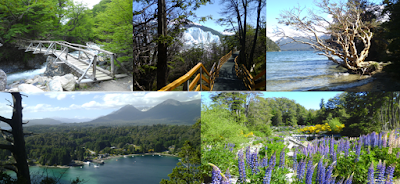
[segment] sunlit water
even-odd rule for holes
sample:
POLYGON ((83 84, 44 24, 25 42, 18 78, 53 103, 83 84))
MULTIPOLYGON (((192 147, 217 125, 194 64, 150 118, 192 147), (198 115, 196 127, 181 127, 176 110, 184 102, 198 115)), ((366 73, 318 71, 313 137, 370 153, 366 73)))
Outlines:
POLYGON ((126 183, 145 184, 154 184, 158 183, 163 179, 169 179, 168 174, 172 173, 173 169, 179 161, 176 157, 159 156, 155 155, 154 156, 148 155, 146 156, 124 157, 109 159, 111 160, 105 160, 105 164, 95 168, 93 164, 75 167, 71 167, 67 169, 40 167, 30 167, 31 178, 34 180, 39 176, 46 176, 46 175, 59 178, 62 174, 61 183, 69 183, 77 177, 86 181, 85 184, 107 184, 114 183, 122 184, 126 183))
POLYGON ((318 90, 344 90, 348 88, 365 84, 374 80, 368 76, 361 76, 357 74, 337 75, 348 71, 342 67, 337 67, 338 65, 321 55, 313 51, 283 51, 281 52, 267 52, 267 91, 278 91, 282 90, 289 91, 295 90, 295 91, 318 90))

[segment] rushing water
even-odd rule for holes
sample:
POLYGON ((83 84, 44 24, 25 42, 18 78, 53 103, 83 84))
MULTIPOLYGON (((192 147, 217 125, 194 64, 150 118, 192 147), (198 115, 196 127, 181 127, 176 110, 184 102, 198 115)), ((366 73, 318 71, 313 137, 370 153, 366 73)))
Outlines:
POLYGON ((10 84, 14 82, 15 81, 21 80, 25 80, 31 78, 32 78, 37 75, 43 74, 45 72, 46 68, 46 62, 40 69, 36 69, 21 71, 7 74, 7 84, 10 84))
POLYGON ((338 65, 329 60, 325 56, 319 55, 313 51, 284 51, 280 52, 267 52, 267 91, 277 91, 282 90, 289 91, 294 90, 298 91, 313 90, 344 90, 348 88, 365 84, 373 80, 368 76, 361 76, 357 74, 347 74, 347 70, 342 67, 337 67, 338 65), (346 73, 344 76, 340 74, 346 73))
POLYGON ((46 176, 59 177, 62 173, 63 175, 60 183, 69 183, 77 177, 86 181, 85 184, 105 184, 116 183, 121 184, 125 183, 146 184, 154 184, 158 183, 163 179, 169 179, 168 174, 172 173, 173 169, 179 161, 177 157, 160 156, 154 155, 156 156, 146 155, 148 156, 122 157, 105 160, 105 164, 97 167, 93 164, 75 167, 71 167, 67 169, 55 168, 39 167, 35 166, 30 168, 31 176, 33 180, 39 176, 46 176))

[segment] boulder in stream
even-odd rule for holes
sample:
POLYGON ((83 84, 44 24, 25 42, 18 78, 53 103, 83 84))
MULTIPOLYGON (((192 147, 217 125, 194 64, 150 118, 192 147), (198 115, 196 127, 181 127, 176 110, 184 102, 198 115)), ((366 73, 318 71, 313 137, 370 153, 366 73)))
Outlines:
POLYGON ((2 70, 0 68, 0 91, 4 91, 6 89, 7 81, 7 77, 6 73, 2 70))
POLYGON ((67 74, 63 76, 58 79, 59 80, 61 84, 63 89, 67 91, 73 91, 75 88, 76 83, 75 78, 76 77, 72 74, 67 74))
POLYGON ((44 91, 39 88, 31 84, 22 84, 18 86, 18 91, 21 92, 42 92, 44 91))
POLYGON ((50 91, 63 91, 63 89, 62 85, 60 81, 60 77, 57 77, 57 76, 53 78, 54 79, 50 81, 47 86, 47 90, 50 91))

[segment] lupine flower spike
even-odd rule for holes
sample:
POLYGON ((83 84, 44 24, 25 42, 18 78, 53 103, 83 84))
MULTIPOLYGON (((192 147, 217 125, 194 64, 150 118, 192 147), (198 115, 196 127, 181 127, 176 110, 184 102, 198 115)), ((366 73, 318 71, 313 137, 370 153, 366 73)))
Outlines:
POLYGON ((222 181, 222 175, 223 175, 220 170, 217 166, 211 163, 207 163, 213 167, 212 174, 212 184, 220 184, 222 181))
POLYGON ((374 184, 374 166, 372 161, 371 164, 368 170, 368 179, 367 177, 368 184, 374 184))

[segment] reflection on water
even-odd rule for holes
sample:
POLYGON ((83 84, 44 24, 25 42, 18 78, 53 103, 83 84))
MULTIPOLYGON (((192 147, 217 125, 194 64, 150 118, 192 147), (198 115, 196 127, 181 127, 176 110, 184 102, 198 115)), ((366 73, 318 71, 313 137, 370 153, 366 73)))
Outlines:
POLYGON ((357 74, 341 75, 337 74, 347 72, 347 69, 341 67, 337 67, 338 65, 329 60, 325 57, 313 51, 285 51, 281 52, 267 52, 267 91, 276 91, 283 90, 287 91, 294 90, 302 91, 319 89, 320 90, 344 90, 347 88, 362 85, 372 81, 373 79, 368 76, 361 76, 357 74))

